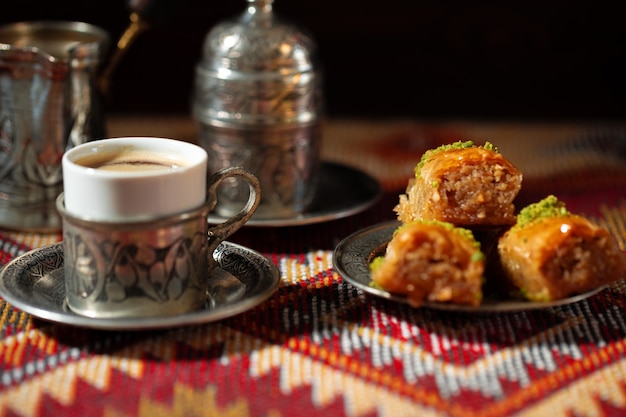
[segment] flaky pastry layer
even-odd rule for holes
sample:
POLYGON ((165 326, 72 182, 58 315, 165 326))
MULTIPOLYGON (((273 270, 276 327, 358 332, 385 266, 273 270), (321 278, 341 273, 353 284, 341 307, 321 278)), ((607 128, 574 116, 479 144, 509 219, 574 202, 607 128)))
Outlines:
POLYGON ((573 215, 562 217, 544 218, 520 228, 515 227, 510 229, 498 241, 498 253, 504 275, 528 299, 534 301, 551 301, 586 292, 610 283, 625 276, 626 264, 624 256, 612 235, 605 229, 597 226, 584 217, 573 215))
POLYGON ((409 181, 405 194, 400 195, 400 202, 394 209, 399 220, 406 223, 419 219, 430 219, 442 221, 465 227, 480 226, 495 226, 510 225, 515 222, 515 208, 513 202, 522 187, 522 173, 499 153, 479 147, 463 148, 438 153, 426 161, 414 178, 409 181))
POLYGON ((413 305, 420 306, 424 301, 439 302, 448 302, 460 304, 479 305, 482 298, 481 286, 483 278, 484 260, 478 255, 481 251, 464 237, 440 225, 416 222, 402 227, 397 231, 387 247, 384 262, 377 268, 372 271, 372 280, 390 293, 405 294, 413 305))

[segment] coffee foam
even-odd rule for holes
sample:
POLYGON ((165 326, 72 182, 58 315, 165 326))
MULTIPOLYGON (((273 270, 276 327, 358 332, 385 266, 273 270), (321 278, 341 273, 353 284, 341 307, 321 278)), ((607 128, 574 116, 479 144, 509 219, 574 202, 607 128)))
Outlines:
POLYGON ((100 149, 96 152, 78 157, 74 162, 75 163, 82 166, 99 170, 130 172, 145 171, 170 171, 178 169, 186 165, 184 161, 177 158, 173 155, 159 151, 142 149, 131 146, 123 146, 112 149, 100 149))

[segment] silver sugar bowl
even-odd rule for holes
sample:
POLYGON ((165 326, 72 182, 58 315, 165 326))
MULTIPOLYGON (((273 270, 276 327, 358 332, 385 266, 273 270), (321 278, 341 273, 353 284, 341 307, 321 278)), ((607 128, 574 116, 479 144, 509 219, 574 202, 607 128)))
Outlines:
MULTIPOLYGON (((322 81, 316 54, 316 46, 311 36, 291 23, 279 19, 272 11, 273 0, 247 0, 247 10, 238 17, 221 22, 211 29, 204 40, 203 55, 196 68, 192 111, 199 128, 199 142, 209 153, 209 171, 214 172, 230 166, 243 166, 259 177, 262 191, 261 202, 253 218, 266 219, 293 218, 306 211, 314 198, 319 180, 323 104, 322 81)), ((247 199, 248 188, 247 183, 234 179, 220 186, 216 214, 227 217, 238 211, 247 199)))

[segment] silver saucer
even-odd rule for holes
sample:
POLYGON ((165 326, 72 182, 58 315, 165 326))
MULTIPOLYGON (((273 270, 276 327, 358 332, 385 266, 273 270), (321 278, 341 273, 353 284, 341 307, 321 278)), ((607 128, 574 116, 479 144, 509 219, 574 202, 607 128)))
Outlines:
MULTIPOLYGON (((378 224, 361 230, 342 240, 335 249, 333 255, 333 264, 336 271, 348 282, 368 294, 405 304, 409 304, 407 297, 382 290, 371 286, 371 280, 369 264, 374 257, 383 253, 384 248, 391 239, 394 232, 401 223, 395 221, 378 224)), ((445 303, 425 302, 421 307, 439 310, 450 311, 479 313, 502 312, 509 312, 538 309, 542 309, 570 304, 583 300, 601 291, 608 286, 604 286, 585 293, 562 299, 548 302, 535 302, 509 299, 495 300, 484 300, 482 304, 476 307, 467 305, 445 303)))
POLYGON ((98 319, 78 315, 70 310, 66 304, 63 268, 64 256, 62 243, 57 243, 27 252, 8 263, 0 272, 0 295, 7 302, 19 309, 43 320, 84 327, 111 330, 128 330, 151 329, 207 323, 233 316, 255 307, 271 296, 278 288, 280 281, 280 273, 276 266, 268 259, 259 253, 240 245, 223 241, 213 253, 218 266, 211 274, 206 306, 198 310, 181 315, 155 318, 109 319, 98 319))
MULTIPOLYGON (((354 168, 340 164, 328 162, 322 162, 320 181, 318 191, 308 211, 292 218, 260 218, 253 215, 243 227, 275 227, 294 226, 319 223, 346 217, 362 212, 372 206, 382 195, 382 189, 378 181, 367 174, 354 168)), ((208 218, 209 224, 217 224, 225 221, 224 217, 214 214, 210 214, 208 218)))

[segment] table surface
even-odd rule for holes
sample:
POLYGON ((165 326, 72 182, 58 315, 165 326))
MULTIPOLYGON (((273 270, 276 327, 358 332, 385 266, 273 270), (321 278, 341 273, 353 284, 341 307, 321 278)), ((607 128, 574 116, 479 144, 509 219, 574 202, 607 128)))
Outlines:
MULTIPOLYGON (((0 299, 0 416, 268 416, 314 415, 337 416, 510 416, 597 416, 626 414, 626 283, 619 281, 588 299, 569 305, 539 310, 487 314, 455 313, 416 308, 368 296, 342 279, 332 267, 333 248, 345 237, 365 227, 395 218, 392 210, 423 151, 456 140, 490 141, 525 174, 518 205, 536 201, 548 194, 556 194, 573 210, 610 229, 624 251, 626 234, 626 124, 606 122, 565 123, 486 121, 427 122, 410 120, 328 120, 324 131, 323 158, 363 170, 379 180, 385 192, 375 205, 359 214, 319 224, 271 228, 245 227, 228 239, 262 253, 280 269, 281 286, 267 301, 243 313, 213 323, 150 331, 108 331, 83 328, 39 320, 0 299)), ((110 117, 109 136, 152 135, 195 141, 195 126, 185 117, 110 117)), ((29 250, 60 241, 60 233, 41 234, 0 229, 0 266, 29 250)))

